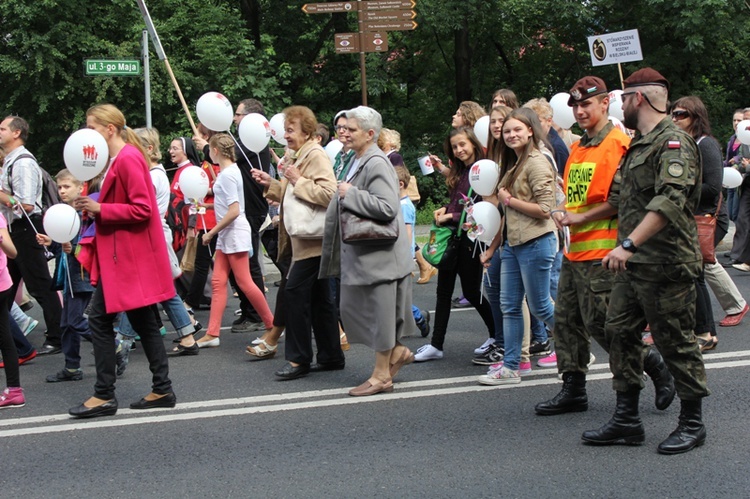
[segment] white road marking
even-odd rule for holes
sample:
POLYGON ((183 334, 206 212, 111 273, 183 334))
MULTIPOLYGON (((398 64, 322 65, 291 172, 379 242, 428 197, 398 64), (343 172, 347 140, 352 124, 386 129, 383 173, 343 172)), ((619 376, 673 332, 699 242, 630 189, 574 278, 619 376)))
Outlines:
MULTIPOLYGON (((0 438, 55 433, 77 430, 95 429, 213 418, 227 416, 235 416, 327 407, 343 406, 356 404, 410 399, 457 394, 475 393, 482 391, 523 388, 560 383, 554 369, 542 369, 525 376, 523 383, 512 385, 488 386, 475 384, 478 376, 468 376, 397 383, 398 392, 364 397, 347 397, 348 388, 310 391, 185 403, 181 403, 174 409, 157 409, 145 411, 126 409, 118 410, 119 419, 97 419, 89 421, 71 419, 67 414, 0 420, 0 426, 12 427, 17 426, 38 425, 0 431, 0 438), (238 405, 243 407, 188 412, 193 410, 238 405), (527 380, 543 375, 554 375, 546 378, 527 380), (322 400, 297 401, 297 400, 322 398, 322 400), (255 405, 269 402, 278 402, 270 405, 255 405), (466 386, 445 386, 473 383, 466 386), (70 423, 58 424, 66 421, 75 421, 70 423), (342 398, 324 398, 334 396, 342 398)), ((706 370, 750 366, 750 359, 715 362, 711 360, 750 356, 750 351, 705 354, 706 370)), ((587 381, 611 379, 610 372, 587 375, 587 381)), ((599 363, 591 366, 590 370, 608 370, 608 364, 599 363)))

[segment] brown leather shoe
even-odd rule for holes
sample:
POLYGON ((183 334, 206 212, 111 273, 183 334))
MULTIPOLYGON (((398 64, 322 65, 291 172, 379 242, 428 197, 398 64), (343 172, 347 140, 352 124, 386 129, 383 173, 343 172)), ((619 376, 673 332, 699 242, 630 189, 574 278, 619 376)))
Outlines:
POLYGON ((400 369, 405 365, 411 364, 414 360, 414 355, 408 348, 404 348, 401 355, 399 357, 394 363, 390 364, 390 374, 392 378, 396 376, 400 369))
POLYGON ((379 381, 375 384, 371 384, 368 380, 359 386, 352 389, 348 392, 350 396, 367 396, 379 393, 393 392, 393 385, 392 380, 385 382, 379 381))
POLYGON ((433 276, 438 275, 438 269, 434 267, 430 267, 430 269, 426 271, 420 271, 420 278, 416 282, 421 285, 422 284, 427 284, 433 276))

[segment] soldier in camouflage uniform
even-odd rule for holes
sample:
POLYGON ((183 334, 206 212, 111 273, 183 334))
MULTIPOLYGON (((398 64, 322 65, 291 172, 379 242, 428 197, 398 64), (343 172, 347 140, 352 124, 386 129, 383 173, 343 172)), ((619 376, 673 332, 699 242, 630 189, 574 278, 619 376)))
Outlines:
POLYGON ((668 81, 654 69, 647 68, 634 72, 624 83, 623 106, 625 126, 638 130, 620 169, 621 191, 618 206, 618 246, 603 259, 602 265, 616 273, 606 321, 606 334, 611 335, 610 366, 614 376, 613 386, 618 396, 614 417, 601 428, 583 433, 583 441, 590 444, 642 444, 646 437, 638 413, 639 392, 643 386, 643 347, 641 332, 646 323, 650 324, 652 335, 674 378, 681 405, 678 427, 658 447, 659 453, 672 454, 686 452, 704 443, 706 434, 701 415, 701 399, 708 395, 704 365, 694 333, 696 292, 694 281, 701 269, 702 261, 693 214, 700 196, 701 173, 698 148, 692 138, 675 126, 667 116, 668 81))
MULTIPOLYGON (((619 184, 612 185, 617 169, 630 141, 624 133, 614 127, 608 119, 609 97, 605 83, 599 77, 587 76, 578 81, 570 91, 569 105, 585 135, 572 148, 565 170, 566 205, 551 213, 559 226, 569 226, 570 240, 562 265, 555 311, 555 327, 554 332, 558 370, 562 375, 563 387, 555 397, 536 405, 535 412, 541 415, 553 415, 587 410, 586 376, 590 354, 591 338, 595 339, 606 351, 610 351, 611 338, 605 334, 605 321, 614 275, 602 266, 601 261, 617 244, 617 211, 619 184)), ((666 409, 674 399, 675 389, 672 377, 657 350, 643 344, 645 358, 644 367, 655 383, 657 409, 666 409)))

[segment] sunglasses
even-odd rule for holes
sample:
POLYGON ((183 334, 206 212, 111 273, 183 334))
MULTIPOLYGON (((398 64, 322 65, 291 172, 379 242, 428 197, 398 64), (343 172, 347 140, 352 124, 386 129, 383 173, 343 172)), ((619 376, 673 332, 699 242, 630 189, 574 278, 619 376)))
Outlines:
POLYGON ((677 111, 673 111, 671 114, 672 119, 676 121, 679 121, 685 119, 689 117, 689 115, 688 111, 683 110, 679 110, 677 111))

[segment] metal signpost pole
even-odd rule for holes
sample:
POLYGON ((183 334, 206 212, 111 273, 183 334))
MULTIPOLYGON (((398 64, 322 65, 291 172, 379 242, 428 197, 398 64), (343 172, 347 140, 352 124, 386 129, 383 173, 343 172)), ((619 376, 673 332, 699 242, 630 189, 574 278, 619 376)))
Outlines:
POLYGON ((149 59, 148 38, 148 31, 144 28, 142 41, 143 57, 144 84, 145 94, 145 115, 147 128, 152 128, 151 100, 150 77, 149 59))

